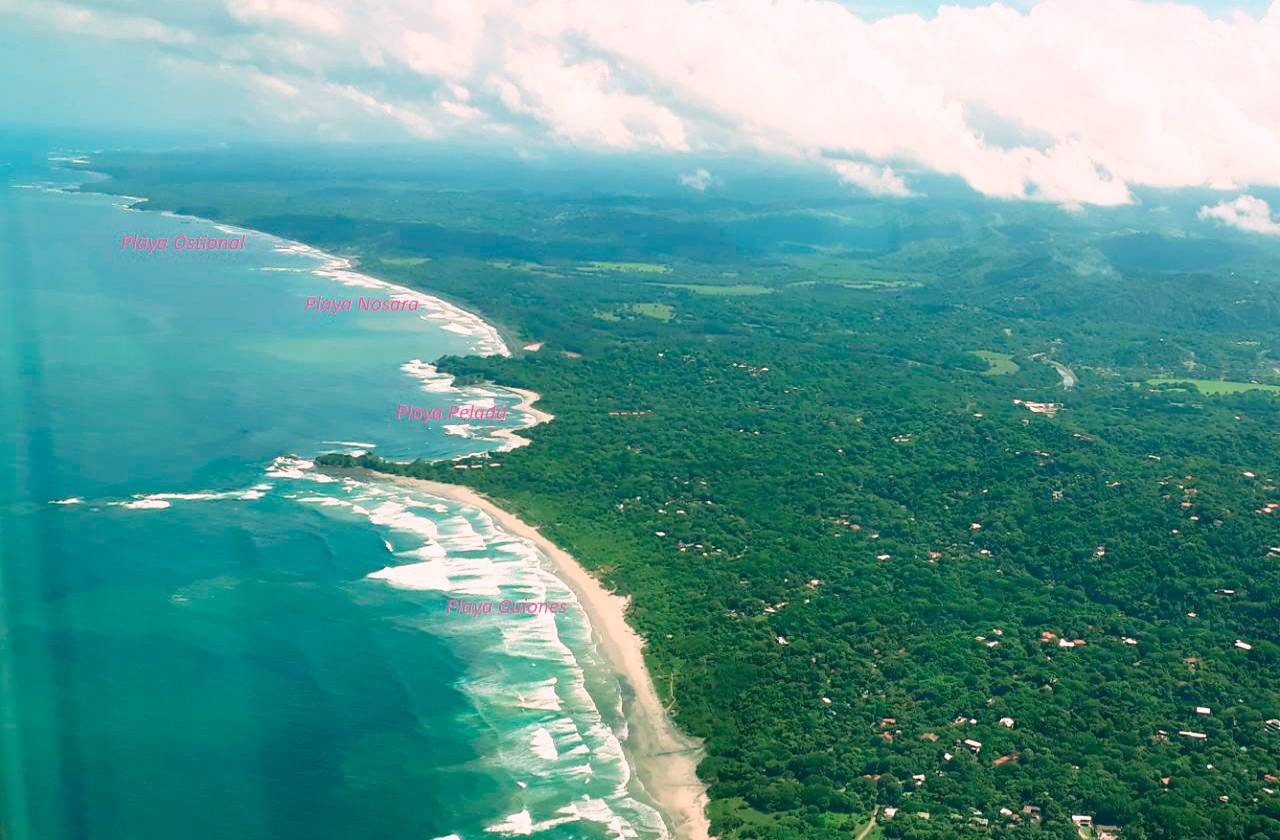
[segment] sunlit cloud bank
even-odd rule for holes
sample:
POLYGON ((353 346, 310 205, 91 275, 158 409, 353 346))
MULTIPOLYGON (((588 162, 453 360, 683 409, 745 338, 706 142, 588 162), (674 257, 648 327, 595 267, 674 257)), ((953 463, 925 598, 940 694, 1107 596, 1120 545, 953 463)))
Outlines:
POLYGON ((705 192, 715 181, 714 176, 706 169, 701 167, 692 172, 681 174, 678 179, 680 184, 698 192, 705 192))
POLYGON ((1280 218, 1273 218, 1269 204, 1263 199, 1248 195, 1242 195, 1231 201, 1225 201, 1212 206, 1201 207, 1198 214, 1201 219, 1211 219, 1232 227, 1249 232, 1273 235, 1280 235, 1280 218))
MULTIPOLYGON (((253 91, 256 118, 328 126, 355 118, 410 138, 497 137, 516 147, 552 142, 593 149, 671 153, 751 151, 822 162, 852 188, 886 196, 911 196, 920 172, 956 176, 984 195, 1078 206, 1129 204, 1134 187, 1235 189, 1280 185, 1280 0, 1259 18, 1240 13, 1217 19, 1189 5, 1118 0, 1044 0, 1024 10, 1001 5, 865 20, 842 4, 815 0, 390 0, 374 3, 320 0, 194 0, 183 4, 121 0, 73 3, 0 0, 0 22, 76 38, 133 39, 160 55, 205 66, 210 75, 253 91)), ((703 192, 715 183, 695 170, 685 185, 703 192)))

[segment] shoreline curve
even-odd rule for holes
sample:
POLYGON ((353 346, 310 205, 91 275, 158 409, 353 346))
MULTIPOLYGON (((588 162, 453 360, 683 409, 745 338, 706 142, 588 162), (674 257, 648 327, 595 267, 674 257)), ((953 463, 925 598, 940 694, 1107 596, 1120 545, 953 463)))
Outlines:
MULTIPOLYGON (((709 800, 704 785, 695 772, 704 752, 700 741, 680 731, 660 701, 643 656, 644 640, 624 619, 629 598, 610 591, 578 561, 532 526, 484 495, 466 486, 390 474, 359 468, 355 472, 409 486, 484 511, 506 532, 532 542, 551 562, 557 575, 574 590, 589 620, 595 642, 622 685, 627 732, 622 747, 644 792, 653 799, 670 821, 676 840, 710 840, 710 824, 705 812, 709 800)), ((522 391, 522 395, 538 396, 532 392, 522 391)))
MULTIPOLYGON (((629 598, 609 591, 569 553, 552 542, 539 531, 479 492, 465 486, 358 469, 353 471, 413 487, 483 511, 509 533, 532 542, 550 560, 558 576, 574 590, 590 622, 593 638, 621 684, 627 731, 621 745, 642 790, 651 797, 671 824, 675 840, 710 840, 710 824, 705 812, 710 798, 695 769, 703 756, 702 742, 680 731, 659 699, 642 653, 646 641, 624 620, 629 598)), ((425 299, 444 308, 473 318, 489 330, 475 349, 489 349, 497 355, 510 356, 510 351, 499 333, 483 316, 427 292, 363 273, 356 258, 335 255, 310 245, 266 232, 167 210, 125 205, 123 209, 138 212, 152 212, 194 219, 224 230, 249 233, 276 241, 278 249, 319 258, 323 264, 308 272, 343 285, 369 286, 425 299)), ((496 387, 521 397, 514 409, 522 411, 529 420, 520 427, 494 430, 490 435, 503 441, 500 452, 532 443, 517 432, 554 419, 553 414, 533 407, 540 395, 534 391, 493 383, 496 387)), ((115 197, 120 193, 79 190, 115 197)))

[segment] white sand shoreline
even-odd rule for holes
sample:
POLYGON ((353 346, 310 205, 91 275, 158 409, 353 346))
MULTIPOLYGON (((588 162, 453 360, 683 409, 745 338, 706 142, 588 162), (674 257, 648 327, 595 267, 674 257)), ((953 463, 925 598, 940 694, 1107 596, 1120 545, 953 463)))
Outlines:
MULTIPOLYGON (((695 772, 703 753, 700 741, 683 734, 667 714, 648 671, 643 656, 644 640, 624 621, 628 599, 606 590, 602 584, 570 555, 531 526, 474 489, 458 485, 362 470, 368 476, 383 478, 476 508, 488 514, 503 530, 534 543, 552 562, 559 577, 575 591, 592 627, 597 644, 622 684, 628 732, 622 747, 645 793, 657 803, 673 827, 676 840, 709 840, 709 822, 705 814, 708 799, 704 785, 695 772)), ((537 399, 535 393, 521 390, 520 394, 537 399)))
MULTIPOLYGON (((153 201, 150 197, 84 188, 90 182, 83 182, 73 190, 58 187, 55 191, 71 194, 103 196, 128 212, 149 213, 202 223, 220 231, 265 240, 276 252, 299 254, 318 260, 322 265, 299 271, 345 286, 381 290, 398 298, 417 300, 429 313, 419 316, 423 321, 444 323, 442 328, 457 327, 456 333, 472 338, 471 354, 480 356, 493 355, 510 356, 511 352, 498 329, 478 314, 428 292, 361 272, 358 257, 337 255, 308 244, 263 231, 224 221, 218 221, 162 208, 138 207, 139 203, 153 201)), ((87 168, 66 170, 84 175, 95 175, 104 181, 110 181, 112 176, 87 168)), ((92 166, 91 159, 81 156, 79 161, 62 155, 56 160, 77 162, 92 166)))
POLYGON ((554 415, 534 407, 533 403, 541 397, 535 392, 515 387, 495 385, 492 387, 519 395, 520 401, 511 409, 523 413, 529 420, 517 428, 495 428, 486 432, 486 437, 502 441, 499 451, 509 451, 530 444, 530 439, 520 436, 519 431, 554 420, 554 415))

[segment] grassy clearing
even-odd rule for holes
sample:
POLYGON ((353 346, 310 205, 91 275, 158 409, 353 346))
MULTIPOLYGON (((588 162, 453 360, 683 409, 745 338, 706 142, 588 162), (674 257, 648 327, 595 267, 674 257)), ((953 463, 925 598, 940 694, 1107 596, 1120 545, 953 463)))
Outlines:
POLYGON ((879 823, 864 836, 861 834, 865 830, 866 823, 865 822, 854 837, 863 836, 863 840, 884 840, 883 828, 879 823))
MULTIPOLYGON (((754 809, 742 798, 734 797, 721 800, 713 800, 708 807, 708 814, 714 818, 727 818, 729 822, 738 824, 739 836, 771 836, 781 828, 774 816, 754 809)), ((830 832, 846 832, 849 839, 858 836, 866 827, 870 819, 868 815, 861 815, 826 812, 821 815, 823 828, 830 832)), ((866 835, 866 840, 884 840, 879 824, 866 835)))
POLYGON ((577 270, 587 272, 604 272, 609 271, 618 272, 666 274, 671 272, 671 267, 661 264, 645 262, 626 262, 590 261, 578 266, 577 270))
POLYGON ((763 286, 752 284, 719 285, 707 284, 657 284, 667 288, 679 289, 709 296, 744 296, 766 294, 773 293, 773 289, 763 286))
POLYGON ((675 308, 667 304, 653 302, 628 305, 615 310, 593 310, 593 315, 596 319, 608 322, 618 322, 623 320, 623 314, 638 315, 655 319, 665 322, 672 320, 675 313, 675 308))
POLYGON ((989 369, 982 374, 990 376, 1013 374, 1020 370, 1019 365, 1013 361, 1013 356, 1009 354, 998 353, 992 351, 976 350, 970 352, 988 363, 989 369))
POLYGON ((897 290, 919 288, 925 285, 919 281, 909 280, 893 280, 871 279, 845 280, 829 279, 817 279, 793 282, 787 285, 792 286, 805 286, 824 285, 839 286, 850 289, 871 291, 880 290, 897 290))
POLYGON ((415 266, 430 262, 430 258, 420 257, 404 257, 400 258, 388 257, 383 257, 380 261, 386 264, 395 266, 408 267, 415 266))
POLYGON ((551 268, 534 262, 518 260, 488 260, 487 264, 495 268, 507 270, 527 272, 550 277, 562 277, 562 275, 551 268))
POLYGON ((1254 390, 1259 390, 1274 393, 1280 393, 1280 386, 1247 382, 1172 378, 1153 378, 1146 380, 1149 385, 1193 385, 1201 394, 1210 395, 1234 394, 1254 390))
POLYGON ((639 303, 633 304, 629 307, 630 311, 648 317, 654 318, 665 322, 670 320, 674 317, 675 311, 674 307, 667 304, 659 303, 639 303))

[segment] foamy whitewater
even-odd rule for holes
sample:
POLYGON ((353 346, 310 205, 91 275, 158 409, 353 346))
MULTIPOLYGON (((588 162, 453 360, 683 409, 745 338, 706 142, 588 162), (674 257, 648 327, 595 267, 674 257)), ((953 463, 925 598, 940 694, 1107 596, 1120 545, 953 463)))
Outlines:
MULTIPOLYGON (((346 258, 337 257, 303 244, 279 239, 275 250, 281 253, 299 254, 317 259, 323 264, 310 272, 315 276, 327 278, 344 286, 387 292, 391 300, 419 302, 418 317, 424 321, 437 323, 438 328, 474 339, 472 349, 474 355, 511 355, 496 329, 475 315, 435 297, 354 271, 352 261, 346 258)), ((229 226, 218 226, 218 230, 231 234, 244 234, 242 230, 229 226)))
POLYGON ((578 822, 594 823, 613 838, 669 838, 663 819, 653 807, 636 799, 628 786, 632 776, 620 743, 625 734, 619 690, 591 639, 591 628, 572 590, 554 574, 548 560, 529 542, 501 531, 487 514, 409 487, 377 479, 337 478, 316 470, 313 460, 283 455, 265 467, 263 482, 242 489, 193 493, 156 493, 92 503, 155 514, 177 504, 253 502, 271 494, 319 509, 330 517, 368 522, 384 537, 387 564, 353 583, 359 597, 380 598, 388 588, 418 599, 423 606, 413 628, 445 639, 469 664, 467 677, 458 685, 498 739, 496 752, 486 759, 492 772, 510 777, 516 811, 495 817, 483 830, 489 836, 533 836, 578 822), (465 617, 444 612, 447 596, 519 601, 566 601, 569 612, 465 617))
MULTIPOLYGON (((592 642, 590 626, 572 590, 555 575, 547 559, 529 542, 501 531, 485 513, 389 480, 330 475, 316 469, 312 457, 324 451, 391 453, 391 457, 414 457, 414 440, 433 457, 457 459, 480 453, 480 469, 500 466, 499 454, 528 442, 512 432, 536 424, 534 415, 513 409, 507 424, 459 423, 412 430, 389 424, 396 402, 386 401, 387 426, 353 421, 317 429, 310 448, 261 461, 258 476, 228 487, 128 482, 126 490, 108 497, 79 486, 59 486, 57 494, 41 497, 39 508, 58 517, 88 516, 82 527, 162 528, 166 517, 196 517, 230 523, 258 521, 281 508, 323 520, 350 542, 372 531, 383 544, 385 556, 347 580, 340 590, 373 622, 392 622, 425 645, 443 646, 461 665, 451 683, 470 708, 453 720, 438 720, 430 706, 419 711, 419 727, 445 738, 475 738, 477 757, 458 766, 460 792, 452 794, 449 780, 430 794, 456 801, 459 814, 471 806, 466 784, 482 784, 484 813, 468 813, 438 827, 437 840, 473 840, 503 836, 669 838, 661 816, 636 789, 620 743, 626 730, 617 680, 592 642), (569 603, 567 613, 467 616, 445 613, 450 598, 569 603)), ((375 290, 394 299, 418 300, 417 321, 424 335, 440 331, 464 338, 471 354, 509 354, 499 333, 477 316, 435 297, 358 273, 350 260, 254 231, 194 219, 203 227, 248 237, 250 254, 278 254, 283 264, 254 266, 266 292, 301 275, 318 292, 332 293, 335 285, 375 290)), ((513 407, 519 396, 497 386, 458 386, 429 361, 407 354, 383 373, 403 386, 405 397, 426 394, 433 404, 513 407)), ((167 606, 187 611, 214 610, 218 598, 246 597, 238 576, 222 574, 171 588, 167 606)), ((380 766, 370 745, 360 766, 380 784, 396 784, 400 758, 380 766)), ((254 566, 269 565, 272 537, 243 526, 254 566)), ((293 395, 285 388, 278 397, 310 414, 315 393, 293 395)), ((278 347, 254 334, 237 341, 262 341, 269 358, 291 359, 292 347, 278 347)), ((280 612, 301 609, 281 599, 280 612)), ((350 733, 377 743, 377 733, 350 733)), ((281 292, 280 307, 296 302, 281 292)), ((246 652, 255 649, 246 626, 246 652)), ((111 212, 126 208, 117 196, 111 212)), ((187 224, 192 217, 167 216, 187 224)))

